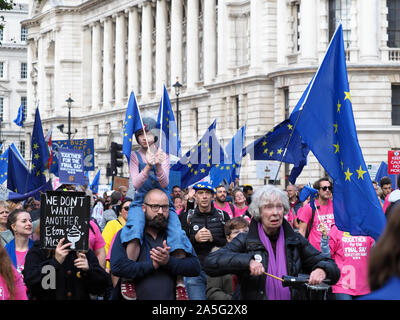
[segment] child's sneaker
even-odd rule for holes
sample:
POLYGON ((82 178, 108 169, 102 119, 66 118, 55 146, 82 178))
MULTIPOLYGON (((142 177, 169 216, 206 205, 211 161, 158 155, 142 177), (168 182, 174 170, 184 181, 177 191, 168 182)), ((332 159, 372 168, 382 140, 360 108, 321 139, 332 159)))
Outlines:
POLYGON ((122 280, 121 278, 121 294, 125 300, 136 300, 136 294, 135 287, 133 283, 126 280, 122 280))

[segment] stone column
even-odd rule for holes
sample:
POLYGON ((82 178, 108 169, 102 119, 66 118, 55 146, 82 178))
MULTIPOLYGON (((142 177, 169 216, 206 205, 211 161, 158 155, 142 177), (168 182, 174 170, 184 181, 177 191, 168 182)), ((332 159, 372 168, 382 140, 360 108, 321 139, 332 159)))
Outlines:
POLYGON ((171 84, 175 84, 177 76, 181 82, 183 78, 183 70, 182 66, 183 60, 182 39, 183 31, 182 23, 183 17, 183 11, 182 0, 172 0, 171 3, 171 55, 170 53, 171 61, 171 84))
POLYGON ((225 1, 218 1, 218 23, 217 32, 218 36, 217 43, 217 51, 218 56, 217 61, 217 68, 218 77, 221 81, 225 78, 228 72, 228 66, 230 57, 229 50, 229 40, 230 42, 229 33, 229 19, 228 15, 225 1))
POLYGON ((287 4, 286 0, 278 0, 277 3, 277 19, 276 17, 277 25, 277 63, 280 67, 286 64, 287 48, 287 39, 288 13, 287 4))
POLYGON ((301 58, 302 62, 308 64, 312 64, 316 63, 318 58, 317 51, 318 44, 317 43, 317 33, 319 29, 317 24, 316 13, 317 4, 316 0, 308 0, 300 2, 300 46, 301 58))
POLYGON ((126 19, 124 12, 119 12, 116 17, 116 30, 115 53, 115 105, 121 108, 124 104, 127 91, 126 90, 126 58, 125 54, 127 34, 126 19))
POLYGON ((92 106, 93 110, 99 109, 101 104, 102 98, 102 69, 101 71, 102 47, 101 43, 102 41, 101 26, 99 22, 95 22, 92 27, 92 93, 91 91, 92 97, 92 106))
POLYGON ((156 15, 156 86, 155 88, 157 95, 161 95, 163 91, 163 85, 166 84, 167 70, 167 5, 165 0, 157 0, 156 15))
POLYGON ((81 50, 82 54, 82 64, 81 68, 82 76, 82 86, 81 97, 82 105, 87 112, 92 105, 91 98, 91 94, 92 72, 87 72, 92 69, 92 32, 91 27, 86 25, 82 29, 83 34, 82 39, 82 46, 81 50))
POLYGON ((127 96, 129 96, 132 90, 136 93, 135 94, 139 93, 139 71, 138 73, 139 65, 139 56, 138 54, 140 29, 139 22, 139 15, 137 6, 129 9, 129 22, 128 45, 128 77, 127 96))
POLYGON ((363 31, 359 33, 360 37, 359 45, 360 47, 360 62, 370 62, 375 61, 379 58, 378 41, 377 15, 378 9, 378 5, 377 0, 364 0, 359 5, 359 28, 363 31))
MULTIPOLYGON (((253 73, 257 73, 262 70, 262 56, 263 52, 262 48, 263 44, 262 33, 265 32, 262 25, 263 21, 263 10, 262 6, 264 5, 262 1, 251 1, 250 8, 250 68, 253 73)), ((278 41, 282 41, 279 38, 278 41)))
POLYGON ((216 65, 217 49, 216 26, 216 0, 204 0, 204 11, 203 15, 204 19, 203 28, 203 41, 204 47, 203 52, 204 64, 203 62, 204 74, 204 84, 208 84, 215 78, 216 74, 216 65))
POLYGON ((113 67, 114 63, 113 54, 113 21, 111 17, 109 17, 104 20, 104 38, 103 61, 103 107, 110 107, 113 99, 113 67))
POLYGON ((187 45, 187 89, 189 90, 195 87, 196 83, 199 79, 199 25, 198 21, 199 11, 199 4, 197 0, 187 0, 187 35, 186 39, 187 45))
POLYGON ((144 2, 142 10, 142 45, 141 68, 141 96, 144 97, 148 95, 152 89, 152 37, 153 25, 152 10, 152 6, 150 2, 144 2))

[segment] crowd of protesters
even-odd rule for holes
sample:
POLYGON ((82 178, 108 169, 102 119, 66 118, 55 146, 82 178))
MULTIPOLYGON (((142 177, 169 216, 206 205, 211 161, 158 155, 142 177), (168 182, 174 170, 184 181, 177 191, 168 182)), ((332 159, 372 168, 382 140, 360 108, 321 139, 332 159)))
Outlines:
POLYGON ((400 299, 400 254, 397 244, 400 239, 400 190, 392 190, 390 178, 385 177, 374 184, 382 209, 387 218, 387 227, 377 243, 370 237, 353 235, 339 230, 335 224, 333 208, 333 185, 329 178, 318 179, 313 186, 319 193, 312 206, 307 199, 302 203, 298 198, 303 186, 290 184, 284 189, 271 185, 254 188, 237 180, 229 185, 220 185, 215 188, 203 180, 184 190, 177 184, 169 191, 169 162, 167 154, 152 148, 156 138, 146 128, 134 134, 141 149, 132 153, 130 164, 130 176, 135 188, 134 196, 128 196, 128 188, 123 186, 96 196, 83 186, 63 185, 57 189, 63 191, 84 191, 91 197, 91 218, 89 222, 89 251, 70 250, 71 243, 63 238, 53 250, 40 248, 40 201, 30 198, 20 203, 0 200, 0 300, 106 300, 176 300, 275 300, 310 299, 310 292, 324 291, 324 295, 315 295, 320 298, 333 300, 366 299, 400 299), (45 267, 54 270, 55 282, 47 285, 45 267), (287 281, 287 277, 292 277, 293 284, 287 281))

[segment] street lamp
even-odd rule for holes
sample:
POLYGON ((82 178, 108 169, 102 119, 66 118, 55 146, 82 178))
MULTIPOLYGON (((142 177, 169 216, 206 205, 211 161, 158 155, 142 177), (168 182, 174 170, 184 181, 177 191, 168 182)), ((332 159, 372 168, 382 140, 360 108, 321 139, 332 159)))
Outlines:
POLYGON ((179 98, 180 92, 182 85, 178 80, 178 77, 176 77, 176 83, 172 85, 174 87, 176 96, 177 97, 176 104, 176 109, 177 121, 177 125, 178 133, 180 130, 180 125, 179 108, 179 98))
MULTIPOLYGON (((68 109, 68 132, 65 133, 68 135, 68 141, 71 141, 71 133, 72 135, 71 128, 71 112, 72 102, 74 102, 75 101, 71 98, 71 94, 69 94, 69 98, 66 100, 68 109)), ((56 127, 59 129, 63 134, 64 125, 63 124, 56 127)), ((75 129, 74 132, 75 134, 77 131, 77 129, 75 129)))

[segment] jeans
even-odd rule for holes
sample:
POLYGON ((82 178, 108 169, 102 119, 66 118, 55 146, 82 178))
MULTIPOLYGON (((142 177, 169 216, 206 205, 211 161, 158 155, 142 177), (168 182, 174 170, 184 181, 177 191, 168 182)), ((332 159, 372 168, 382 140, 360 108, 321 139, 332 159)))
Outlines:
POLYGON ((196 277, 185 277, 184 280, 189 300, 206 300, 206 295, 207 277, 206 273, 202 270, 201 269, 200 275, 196 277))

